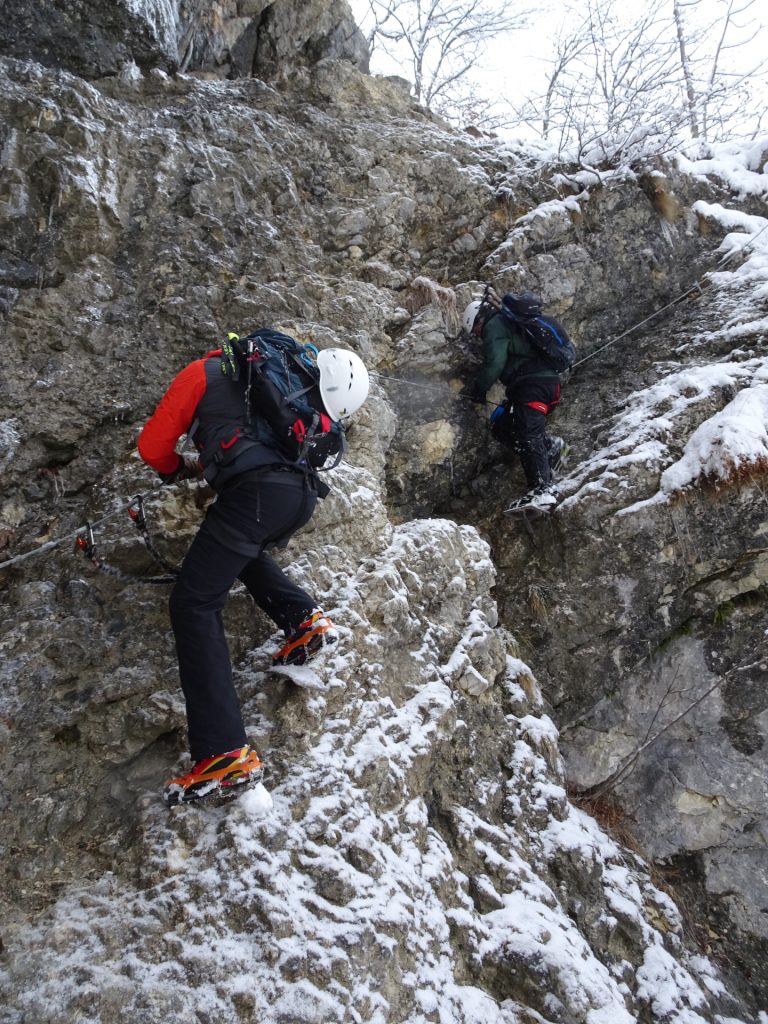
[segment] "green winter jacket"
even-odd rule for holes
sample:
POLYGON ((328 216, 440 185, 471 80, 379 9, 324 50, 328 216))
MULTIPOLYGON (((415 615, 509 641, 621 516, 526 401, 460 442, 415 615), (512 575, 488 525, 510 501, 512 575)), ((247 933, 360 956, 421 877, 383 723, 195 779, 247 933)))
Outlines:
POLYGON ((475 389, 484 394, 499 379, 506 386, 514 385, 519 380, 531 378, 559 382, 561 376, 540 358, 525 336, 524 331, 501 314, 492 317, 485 325, 482 332, 483 352, 483 365, 475 380, 475 389))

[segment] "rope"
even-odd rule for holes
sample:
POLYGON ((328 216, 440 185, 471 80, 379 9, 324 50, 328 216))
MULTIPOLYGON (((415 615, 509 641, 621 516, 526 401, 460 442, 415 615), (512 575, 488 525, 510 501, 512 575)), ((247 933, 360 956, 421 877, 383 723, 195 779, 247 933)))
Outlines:
MULTIPOLYGON (((40 547, 0 562, 0 571, 40 554, 50 551, 64 543, 73 540, 77 541, 85 535, 92 534, 92 530, 123 512, 137 506, 139 510, 139 516, 143 519, 143 497, 153 494, 166 484, 162 482, 153 486, 144 494, 138 494, 133 499, 93 522, 87 522, 76 530, 44 544, 40 547)), ((178 569, 165 561, 156 549, 147 532, 136 523, 136 518, 132 516, 150 553, 160 565, 172 574, 178 574, 178 569)), ((188 431, 184 442, 178 453, 182 456, 190 443, 199 420, 195 419, 188 431)), ((95 563, 105 572, 117 576, 121 571, 102 567, 107 563, 95 563)), ((140 578, 148 582, 166 582, 166 578, 155 577, 153 578, 140 578)))
MULTIPOLYGON (((686 298, 696 291, 701 295, 704 287, 700 279, 674 299, 622 333, 574 363, 573 368, 574 369, 618 342, 639 328, 686 298)), ((722 266, 736 255, 741 254, 754 245, 756 241, 768 228, 767 223, 739 249, 734 249, 724 255, 715 266, 715 270, 722 266)))
MULTIPOLYGON (((135 505, 137 501, 141 499, 143 495, 140 495, 97 520, 91 523, 87 523, 77 529, 54 540, 48 542, 33 550, 16 556, 0 563, 0 571, 40 554, 47 552, 69 541, 76 540, 90 529, 97 527, 117 515, 135 505)), ((157 484, 146 493, 151 494, 158 490, 164 484, 157 484)))
POLYGON ((701 283, 697 281, 683 293, 639 322, 635 324, 605 344, 599 347, 574 363, 572 369, 574 369, 618 342, 665 311, 689 296, 695 291, 702 295, 703 291, 701 283))
POLYGON ((376 379, 400 383, 409 386, 437 392, 444 392, 446 389, 451 390, 448 384, 439 385, 432 385, 411 381, 401 378, 388 376, 375 372, 370 372, 369 376, 376 379))
MULTIPOLYGON (((370 372, 369 376, 377 379, 399 383, 409 387, 415 387, 444 394, 446 390, 452 390, 448 384, 439 385, 432 385, 411 381, 401 378, 387 376, 374 372, 370 372)), ((474 403, 474 400, 465 395, 452 395, 457 399, 474 403)), ((497 403, 487 400, 483 404, 490 405, 495 407, 497 403)))

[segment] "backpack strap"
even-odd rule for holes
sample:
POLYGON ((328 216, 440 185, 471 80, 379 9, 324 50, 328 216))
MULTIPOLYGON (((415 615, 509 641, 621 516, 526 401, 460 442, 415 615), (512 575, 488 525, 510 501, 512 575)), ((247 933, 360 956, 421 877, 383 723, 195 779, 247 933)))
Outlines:
POLYGON ((297 390, 283 397, 283 404, 288 404, 311 391, 316 385, 312 384, 307 387, 297 390))
MULTIPOLYGON (((304 357, 307 353, 306 349, 299 351, 295 350, 289 353, 292 360, 298 367, 301 373, 305 376, 313 376, 313 371, 311 366, 304 357)), ((288 402, 291 401, 309 392, 314 388, 319 386, 319 375, 318 378, 313 380, 308 386, 287 396, 284 401, 288 402)))
POLYGON ((347 449, 346 436, 342 428, 341 433, 340 448, 332 464, 328 466, 319 467, 313 470, 314 473, 325 472, 336 468, 340 463, 347 449))

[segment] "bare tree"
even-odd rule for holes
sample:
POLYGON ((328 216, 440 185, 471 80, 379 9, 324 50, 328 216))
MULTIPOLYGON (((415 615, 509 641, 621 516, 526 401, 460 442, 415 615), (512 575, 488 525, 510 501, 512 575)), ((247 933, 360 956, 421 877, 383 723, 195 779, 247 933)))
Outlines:
POLYGON ((755 38, 760 29, 753 17, 756 0, 722 0, 717 16, 697 25, 686 13, 697 14, 702 0, 673 0, 673 12, 688 111, 688 121, 691 137, 706 140, 722 134, 726 121, 733 122, 734 109, 750 100, 750 85, 768 66, 766 59, 756 60, 736 70, 727 69, 727 57, 736 51, 746 53, 746 48, 755 38))
POLYGON ((679 0, 673 0, 673 14, 680 56, 680 63, 684 79, 690 129, 693 138, 699 138, 699 128, 697 106, 697 94, 688 52, 689 42, 683 19, 682 9, 683 5, 679 0))
POLYGON ((716 140, 735 130, 734 113, 740 104, 759 113, 744 100, 760 64, 729 74, 723 61, 727 50, 738 51, 753 38, 754 26, 745 16, 757 0, 723 0, 718 22, 687 20, 683 8, 695 9, 701 0, 652 0, 635 12, 620 0, 587 0, 580 18, 554 35, 554 51, 544 93, 528 100, 517 112, 517 121, 536 128, 543 138, 555 142, 561 155, 574 154, 582 166, 614 166, 649 152, 659 153, 681 144, 686 137, 716 140))
POLYGON ((557 132, 561 149, 576 148, 579 161, 586 166, 623 162, 652 143, 658 149, 666 148, 679 131, 681 115, 669 98, 676 93, 679 74, 674 49, 669 43, 670 19, 664 15, 666 0, 653 0, 630 19, 621 0, 587 0, 580 22, 555 36, 556 55, 552 62, 545 93, 529 104, 528 123, 533 112, 538 113, 542 137, 549 138, 557 132))
POLYGON ((485 43, 498 35, 521 27, 526 23, 528 12, 520 9, 514 11, 490 0, 368 0, 369 11, 363 25, 372 54, 378 46, 391 57, 405 62, 412 82, 416 99, 431 109, 450 114, 452 103, 456 97, 466 97, 461 88, 469 74, 482 59, 485 43))

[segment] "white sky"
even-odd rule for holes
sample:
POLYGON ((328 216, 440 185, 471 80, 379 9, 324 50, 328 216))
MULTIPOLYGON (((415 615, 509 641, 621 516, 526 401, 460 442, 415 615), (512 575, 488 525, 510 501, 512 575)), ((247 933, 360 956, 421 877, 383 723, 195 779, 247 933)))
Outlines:
MULTIPOLYGON (((501 35, 496 43, 487 46, 487 55, 483 60, 484 72, 495 91, 503 82, 505 87, 527 90, 534 80, 540 83, 546 55, 541 45, 541 27, 534 27, 501 35)), ((389 57, 379 48, 374 54, 371 69, 373 74, 399 75, 411 80, 411 74, 406 60, 401 64, 389 57)), ((369 9, 368 0, 349 0, 358 24, 362 24, 369 9)), ((564 9, 565 5, 556 2, 553 6, 564 9)))
MULTIPOLYGON (((585 13, 584 4, 565 3, 560 0, 544 0, 540 4, 530 1, 536 12, 532 17, 533 27, 507 33, 488 46, 479 79, 487 81, 487 92, 491 95, 508 96, 517 102, 543 91, 547 66, 552 50, 552 41, 560 26, 585 13)), ((755 66, 768 57, 768 30, 764 24, 768 10, 764 0, 753 0, 752 5, 739 20, 752 23, 752 30, 758 31, 751 43, 730 54, 725 51, 720 66, 731 66, 742 71, 755 66)), ((698 18, 702 23, 713 22, 722 17, 730 0, 698 0, 695 7, 688 5, 683 13, 686 19, 698 18)), ((371 70, 374 74, 397 75, 412 80, 407 60, 399 64, 378 49, 373 56, 371 70)), ((358 24, 363 25, 369 10, 368 0, 349 0, 358 24)), ((760 76, 761 84, 757 91, 763 108, 768 107, 768 67, 763 67, 760 76)), ((649 0, 636 0, 632 7, 636 10, 651 6, 649 0)), ((500 0, 499 8, 509 10, 509 0, 505 3, 500 0)), ((736 0, 742 6, 750 0, 736 0)), ((521 0, 520 8, 527 7, 525 0, 521 0)), ((669 16, 672 11, 672 0, 669 0, 669 16)))

